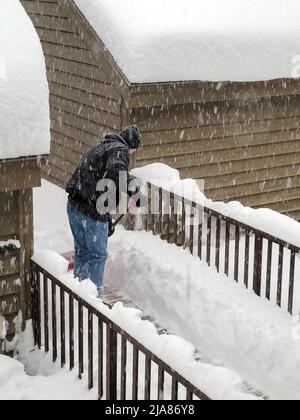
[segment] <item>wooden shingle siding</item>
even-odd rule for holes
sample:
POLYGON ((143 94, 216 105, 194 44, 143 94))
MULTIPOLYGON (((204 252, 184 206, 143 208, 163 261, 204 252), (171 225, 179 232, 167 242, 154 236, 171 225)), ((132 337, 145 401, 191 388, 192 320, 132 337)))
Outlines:
MULTIPOLYGON (((179 169, 183 177, 204 179, 207 196, 215 200, 236 200, 253 207, 269 207, 295 217, 300 211, 300 191, 299 187, 300 165, 300 95, 295 94, 300 85, 299 81, 292 82, 286 96, 278 95, 267 97, 265 89, 264 96, 246 100, 210 100, 206 98, 202 103, 186 104, 153 107, 131 108, 132 120, 141 127, 143 134, 143 147, 137 158, 137 166, 143 166, 158 161, 179 169)), ((232 84, 233 92, 236 86, 232 84)))
POLYGON ((8 296, 16 294, 19 294, 20 288, 20 281, 17 276, 14 273, 13 275, 1 276, 0 283, 0 295, 3 296, 8 296))
MULTIPOLYGON (((15 323, 13 322, 21 309, 21 293, 20 270, 20 250, 8 251, 4 254, 0 252, 0 315, 5 317, 5 318, 8 323, 7 339, 10 341, 15 333, 15 323)), ((5 241, 8 239, 13 239, 17 237, 16 233, 18 230, 17 223, 17 219, 16 217, 14 226, 11 226, 9 234, 9 228, 3 231, 1 227, 1 234, 4 233, 4 236, 0 236, 0 241, 5 241), (5 235, 6 231, 7 235, 5 235)))
POLYGON ((18 313, 20 307, 20 303, 19 299, 17 295, 13 295, 9 296, 1 296, 0 299, 0 309, 1 315, 5 316, 14 315, 18 313))
POLYGON ((7 192, 9 193, 0 192, 0 220, 1 232, 0 241, 5 241, 9 239, 15 239, 18 229, 17 197, 17 192, 7 192))
POLYGON ((115 68, 103 46, 81 16, 76 13, 73 2, 62 0, 49 1, 23 0, 22 3, 33 22, 41 40, 46 62, 47 74, 50 90, 50 99, 52 146, 51 153, 48 164, 44 171, 47 178, 63 186, 76 167, 82 154, 97 143, 98 139, 104 136, 107 132, 120 130, 122 125, 122 104, 128 90, 125 81, 115 68))
POLYGON ((1 277, 8 276, 16 274, 20 272, 19 251, 14 251, 12 252, 8 252, 4 254, 6 255, 1 255, 0 274, 1 277))
POLYGON ((27 281, 29 273, 29 263, 33 253, 33 207, 32 188, 41 186, 41 167, 44 159, 40 157, 35 158, 13 159, 0 162, 0 242, 6 242, 10 240, 19 240, 21 249, 10 250, 5 247, 0 247, 0 316, 4 316, 9 323, 7 340, 12 339, 15 332, 15 327, 14 320, 20 312, 22 313, 23 327, 25 327, 26 320, 30 319, 30 288, 27 281))

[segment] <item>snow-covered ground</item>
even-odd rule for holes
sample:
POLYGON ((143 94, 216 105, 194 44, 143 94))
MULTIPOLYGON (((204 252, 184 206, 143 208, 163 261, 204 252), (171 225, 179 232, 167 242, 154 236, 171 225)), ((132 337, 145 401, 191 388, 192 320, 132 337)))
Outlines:
POLYGON ((48 154, 50 150, 50 122, 49 99, 49 90, 46 75, 46 66, 41 44, 32 22, 23 7, 19 0, 0 0, 0 95, 1 101, 0 124, 1 129, 0 150, 0 159, 16 158, 21 157, 48 154))
POLYGON ((182 81, 191 80, 214 81, 258 81, 285 77, 292 78, 294 68, 299 62, 300 38, 299 21, 300 5, 298 0, 255 0, 248 1, 232 0, 108 0, 74 0, 105 44, 129 80, 136 83, 182 81))
MULTIPOLYGON (((257 297, 243 287, 210 269, 187 251, 166 243, 146 232, 127 232, 118 227, 115 237, 110 240, 109 249, 110 256, 107 264, 106 284, 122 291, 162 326, 183 339, 181 350, 191 355, 196 347, 201 362, 197 363, 198 375, 191 377, 204 392, 216 399, 254 399, 259 394, 274 399, 300 399, 300 381, 296 373, 300 362, 300 326, 298 321, 276 307, 257 297)), ((34 198, 36 234, 35 247, 47 268, 90 300, 94 300, 94 290, 90 283, 80 284, 73 280, 71 273, 66 274, 67 263, 45 249, 60 253, 71 251, 73 245, 65 210, 67 199, 65 192, 43 180, 43 188, 35 191, 34 198)), ((9 367, 15 382, 9 381, 10 388, 5 387, 1 395, 9 397, 15 385, 23 388, 24 392, 19 394, 29 399, 31 383, 33 388, 40 383, 40 389, 46 392, 48 384, 52 390, 55 381, 71 382, 77 388, 60 396, 67 399, 79 394, 83 397, 96 398, 95 393, 85 394, 87 388, 66 370, 60 372, 39 352, 29 353, 32 343, 26 336, 20 344, 20 358, 33 378, 22 377, 20 364, 9 367)), ((129 318, 141 323, 138 312, 127 313, 123 306, 117 306, 112 314, 114 321, 130 328, 129 318), (122 324, 125 318, 128 324, 122 324)), ((148 334, 143 335, 144 325, 136 329, 133 322, 131 333, 136 334, 150 346, 155 340, 148 340, 154 332, 151 326, 148 334)), ((6 363, 0 363, 0 376, 6 375, 6 363)), ((188 378, 191 373, 186 366, 179 366, 188 378)), ((153 350, 160 352, 159 348, 154 345, 153 350)), ((175 182, 170 174, 169 181, 175 182)), ((163 351, 160 356, 167 357, 163 351)))

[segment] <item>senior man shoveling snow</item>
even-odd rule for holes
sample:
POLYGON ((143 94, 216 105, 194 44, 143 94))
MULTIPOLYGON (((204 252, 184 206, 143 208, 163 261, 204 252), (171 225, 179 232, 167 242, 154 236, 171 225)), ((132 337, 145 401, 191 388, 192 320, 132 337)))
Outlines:
POLYGON ((101 143, 90 150, 81 160, 78 167, 65 188, 69 196, 67 209, 71 228, 74 237, 75 249, 74 276, 82 281, 88 279, 96 284, 100 298, 103 291, 103 280, 106 260, 108 255, 107 250, 108 238, 114 231, 110 214, 111 210, 110 203, 120 204, 120 186, 122 182, 121 177, 126 180, 126 196, 131 197, 128 203, 126 199, 129 214, 133 212, 137 204, 133 197, 139 189, 132 190, 132 183, 134 178, 129 175, 130 156, 134 154, 140 146, 141 138, 139 129, 135 126, 130 126, 119 134, 108 134, 101 143))

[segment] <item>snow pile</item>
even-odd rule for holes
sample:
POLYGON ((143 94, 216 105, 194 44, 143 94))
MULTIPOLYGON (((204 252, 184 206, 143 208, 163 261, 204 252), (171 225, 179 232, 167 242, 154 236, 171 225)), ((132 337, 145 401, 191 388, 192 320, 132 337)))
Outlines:
POLYGON ((227 204, 220 202, 214 202, 206 198, 200 190, 196 180, 188 179, 181 180, 179 172, 163 164, 157 163, 133 170, 131 174, 147 182, 150 182, 169 191, 174 192, 190 200, 193 200, 225 215, 262 231, 270 234, 294 245, 300 246, 300 224, 292 218, 281 214, 270 209, 254 209, 244 206, 239 202, 231 202, 227 204))
POLYGON ((34 254, 33 259, 38 265, 43 268, 57 278, 64 274, 68 272, 69 263, 66 259, 54 252, 50 250, 45 250, 43 251, 39 251, 34 254))
POLYGON ((292 77, 294 57, 300 50, 300 32, 299 25, 300 5, 298 0, 253 0, 249 1, 231 0, 150 0, 74 0, 78 6, 113 55, 117 63, 131 82, 141 83, 146 82, 161 82, 190 80, 221 81, 248 81, 267 80, 284 77, 292 77))
MULTIPOLYGON (((209 267, 187 251, 166 243, 146 232, 127 232, 120 228, 110 242, 109 257, 106 276, 107 285, 122 291, 154 318, 158 322, 174 334, 179 334, 194 345, 207 360, 213 361, 218 365, 225 365, 235 371, 252 387, 275 399, 300 399, 300 380, 297 374, 300 362, 300 342, 299 325, 286 313, 268 303, 209 267)), ((223 388, 223 383, 227 382, 228 391, 241 383, 227 369, 219 372, 218 384, 223 388)))
POLYGON ((194 356, 195 352, 195 347, 183 339, 177 336, 167 335, 159 335, 154 324, 148 321, 143 321, 139 310, 125 308, 122 303, 117 303, 111 310, 100 301, 97 297, 98 292, 95 285, 89 281, 80 282, 73 278, 73 273, 67 273, 67 269, 62 264, 62 258, 54 253, 43 252, 35 254, 34 259, 37 263, 44 267, 45 262, 49 272, 57 277, 68 287, 93 306, 98 309, 107 317, 156 355, 205 393, 214 399, 220 400, 235 400, 256 399, 257 397, 248 392, 239 376, 227 368, 197 361, 194 356))
POLYGON ((8 248, 12 247, 16 249, 20 249, 21 247, 21 245, 19 241, 17 240, 9 240, 7 241, 0 241, 0 248, 8 248))
POLYGON ((49 92, 46 76, 46 68, 42 48, 38 36, 30 19, 23 8, 19 0, 0 0, 0 93, 1 101, 0 124, 0 159, 4 159, 46 154, 50 152, 50 139, 49 92))
POLYGON ((97 390, 89 391, 85 385, 79 382, 75 372, 71 373, 66 369, 58 370, 50 376, 44 376, 40 375, 32 377, 26 374, 23 364, 16 360, 4 356, 0 356, 0 400, 4 401, 11 400, 84 400, 97 399, 97 390))

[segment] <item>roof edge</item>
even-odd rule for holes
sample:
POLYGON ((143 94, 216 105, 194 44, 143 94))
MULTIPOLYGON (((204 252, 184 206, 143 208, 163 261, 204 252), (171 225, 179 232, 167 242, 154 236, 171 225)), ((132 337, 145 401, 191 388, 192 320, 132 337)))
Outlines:
POLYGON ((37 155, 20 157, 12 158, 5 158, 1 159, 0 157, 0 166, 1 164, 18 163, 25 162, 32 163, 36 160, 37 164, 45 163, 45 162, 50 155, 51 154, 44 154, 42 155, 37 155))
POLYGON ((135 83, 131 85, 131 89, 130 108, 140 108, 142 102, 147 106, 177 105, 184 104, 189 104, 207 102, 215 102, 227 100, 252 100, 260 98, 269 98, 279 96, 291 96, 300 94, 300 79, 291 79, 284 78, 258 82, 216 82, 194 81, 171 82, 149 83, 135 83), (146 96, 150 97, 148 103, 146 104, 146 96))

